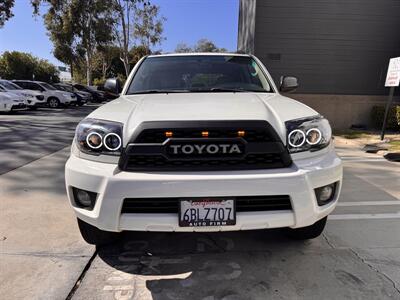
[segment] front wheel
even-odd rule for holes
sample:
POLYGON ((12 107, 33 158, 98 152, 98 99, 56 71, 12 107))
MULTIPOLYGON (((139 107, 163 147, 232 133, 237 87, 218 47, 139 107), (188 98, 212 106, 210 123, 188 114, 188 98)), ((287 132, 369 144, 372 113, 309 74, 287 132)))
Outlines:
POLYGON ((289 238, 297 240, 304 240, 313 239, 321 235, 325 227, 327 219, 327 217, 324 218, 309 226, 300 228, 287 228, 285 229, 285 233, 289 238))
POLYGON ((121 233, 114 232, 110 232, 101 230, 79 219, 77 219, 80 232, 83 238, 87 243, 98 246, 105 245, 115 241, 119 238, 120 234, 121 233))
POLYGON ((50 108, 58 108, 60 105, 60 101, 56 98, 52 98, 48 99, 48 104, 50 108))

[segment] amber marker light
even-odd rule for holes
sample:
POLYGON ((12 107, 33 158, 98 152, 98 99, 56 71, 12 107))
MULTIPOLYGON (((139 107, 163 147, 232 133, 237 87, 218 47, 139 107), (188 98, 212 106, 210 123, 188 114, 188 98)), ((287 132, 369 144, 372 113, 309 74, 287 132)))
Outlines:
POLYGON ((172 137, 173 136, 173 132, 171 131, 166 131, 165 134, 166 137, 172 137))
POLYGON ((208 137, 209 136, 209 132, 207 131, 203 131, 201 133, 203 138, 204 137, 208 137))
POLYGON ((245 131, 241 130, 237 132, 239 137, 244 137, 245 135, 245 131))

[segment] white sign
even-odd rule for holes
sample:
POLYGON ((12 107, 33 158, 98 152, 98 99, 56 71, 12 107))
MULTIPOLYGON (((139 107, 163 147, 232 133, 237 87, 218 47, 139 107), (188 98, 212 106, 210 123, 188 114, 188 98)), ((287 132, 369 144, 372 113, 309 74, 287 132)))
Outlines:
POLYGON ((400 80, 400 57, 395 57, 397 58, 391 58, 389 64, 387 75, 385 83, 385 87, 392 87, 399 86, 400 80))

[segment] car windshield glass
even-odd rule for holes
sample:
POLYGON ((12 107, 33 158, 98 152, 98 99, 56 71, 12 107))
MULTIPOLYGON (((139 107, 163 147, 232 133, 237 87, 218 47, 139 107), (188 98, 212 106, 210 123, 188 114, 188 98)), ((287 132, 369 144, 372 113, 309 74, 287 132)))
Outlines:
POLYGON ((56 85, 56 89, 57 87, 58 89, 70 92, 73 92, 73 88, 69 86, 61 85, 56 85))
POLYGON ((49 90, 56 90, 56 88, 49 84, 45 83, 40 83, 40 85, 41 85, 45 88, 49 90))
POLYGON ((216 55, 189 55, 187 56, 172 56, 150 57, 144 60, 135 74, 133 79, 130 84, 127 94, 193 92, 272 92, 271 87, 266 77, 254 59, 248 56, 216 55))
POLYGON ((9 90, 20 90, 23 88, 21 88, 15 84, 11 82, 5 81, 0 81, 0 84, 4 89, 9 90))

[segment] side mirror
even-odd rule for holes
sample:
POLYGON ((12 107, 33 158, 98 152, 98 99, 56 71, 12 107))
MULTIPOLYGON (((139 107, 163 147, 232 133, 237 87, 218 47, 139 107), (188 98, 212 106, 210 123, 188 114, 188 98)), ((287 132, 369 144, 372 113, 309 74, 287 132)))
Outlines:
POLYGON ((280 88, 279 88, 281 92, 291 92, 297 89, 299 85, 298 83, 298 79, 296 77, 288 76, 281 76, 280 81, 280 88))
POLYGON ((118 97, 122 90, 122 86, 120 80, 117 78, 110 78, 105 81, 104 86, 103 88, 105 92, 109 93, 111 96, 118 97))

